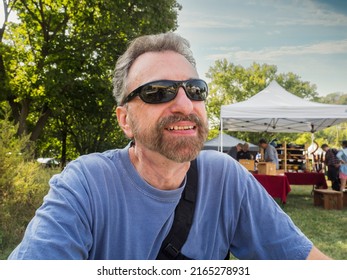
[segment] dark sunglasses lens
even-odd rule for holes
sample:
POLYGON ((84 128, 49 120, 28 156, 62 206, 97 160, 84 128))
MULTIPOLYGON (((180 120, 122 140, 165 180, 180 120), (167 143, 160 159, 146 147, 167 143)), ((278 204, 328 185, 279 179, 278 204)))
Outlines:
POLYGON ((186 90, 188 95, 191 100, 198 101, 202 101, 206 100, 208 92, 207 85, 204 81, 200 80, 191 80, 186 83, 186 90))
POLYGON ((158 81, 160 82, 151 83, 143 87, 140 94, 141 99, 145 102, 155 104, 168 102, 174 99, 176 95, 176 87, 174 82, 164 81, 162 82, 158 81))

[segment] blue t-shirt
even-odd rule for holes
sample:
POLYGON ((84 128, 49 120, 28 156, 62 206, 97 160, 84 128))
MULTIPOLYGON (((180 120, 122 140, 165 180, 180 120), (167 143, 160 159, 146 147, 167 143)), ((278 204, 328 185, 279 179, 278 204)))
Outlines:
POLYGON ((346 175, 347 175, 347 148, 345 148, 341 150, 337 153, 336 157, 340 160, 345 162, 345 163, 340 165, 340 169, 339 171, 346 175))
MULTIPOLYGON (((82 156, 68 165, 61 174, 53 176, 50 182, 50 190, 26 230, 23 240, 11 254, 9 259, 155 259, 162 242, 169 231, 174 217, 174 211, 182 193, 185 181, 179 189, 167 191, 156 189, 140 177, 129 158, 128 148, 120 150, 114 150, 82 156)), ((182 248, 182 254, 194 259, 224 259, 229 249, 238 259, 305 259, 312 248, 312 244, 293 223, 252 175, 228 155, 213 151, 202 151, 198 157, 198 194, 193 224, 186 242, 182 248)))
POLYGON ((264 158, 266 162, 271 162, 276 164, 276 169, 279 169, 279 162, 278 155, 277 151, 275 147, 269 144, 265 150, 264 157, 264 158))

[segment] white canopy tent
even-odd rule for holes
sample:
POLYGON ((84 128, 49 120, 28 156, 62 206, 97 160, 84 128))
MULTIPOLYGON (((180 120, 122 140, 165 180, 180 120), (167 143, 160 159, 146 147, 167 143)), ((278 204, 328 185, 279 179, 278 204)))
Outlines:
MULTIPOLYGON (((221 136, 221 132, 218 136, 212 139, 205 142, 203 150, 220 150, 221 144, 221 137, 223 137, 223 151, 226 152, 232 147, 237 145, 239 143, 244 143, 246 142, 239 139, 223 133, 223 136, 221 136)), ((251 143, 247 143, 249 144, 249 150, 252 151, 257 152, 259 149, 259 147, 251 143)))
MULTIPOLYGON (((223 105, 221 108, 221 130, 259 132, 313 132, 338 124, 347 120, 347 105, 335 105, 312 102, 301 98, 287 91, 275 81, 272 81, 269 86, 252 97, 245 101, 229 105, 223 105)), ((223 145, 223 138, 220 143, 223 145)))

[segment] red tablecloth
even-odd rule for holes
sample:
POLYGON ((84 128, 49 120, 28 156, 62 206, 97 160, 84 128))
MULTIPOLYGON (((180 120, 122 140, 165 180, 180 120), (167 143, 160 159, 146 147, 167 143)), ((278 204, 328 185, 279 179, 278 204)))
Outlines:
POLYGON ((289 183, 287 177, 282 175, 277 176, 273 175, 253 174, 254 176, 262 185, 273 198, 280 198, 283 204, 286 203, 286 199, 289 192, 291 191, 289 183))
POLYGON ((284 174, 288 177, 289 184, 294 185, 314 185, 318 187, 323 187, 321 188, 328 189, 327 185, 325 177, 326 176, 322 173, 315 173, 311 172, 303 173, 291 172, 287 172, 284 174))

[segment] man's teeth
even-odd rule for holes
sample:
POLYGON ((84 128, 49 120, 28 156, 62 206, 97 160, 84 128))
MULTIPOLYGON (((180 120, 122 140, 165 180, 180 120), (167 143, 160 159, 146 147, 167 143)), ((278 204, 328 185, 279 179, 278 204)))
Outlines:
POLYGON ((171 131, 176 130, 187 130, 194 129, 194 126, 172 126, 167 129, 171 131))

